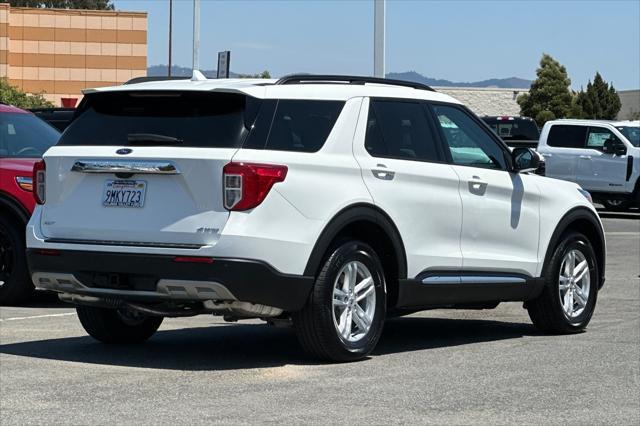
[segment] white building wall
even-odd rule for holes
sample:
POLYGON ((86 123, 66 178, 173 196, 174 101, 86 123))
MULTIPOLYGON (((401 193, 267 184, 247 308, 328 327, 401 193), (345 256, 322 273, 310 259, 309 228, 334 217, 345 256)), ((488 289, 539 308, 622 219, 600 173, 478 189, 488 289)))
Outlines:
POLYGON ((520 107, 515 99, 521 94, 528 92, 528 89, 479 88, 436 87, 433 87, 438 91, 449 95, 459 100, 479 116, 487 115, 492 116, 509 115, 520 116, 520 107))

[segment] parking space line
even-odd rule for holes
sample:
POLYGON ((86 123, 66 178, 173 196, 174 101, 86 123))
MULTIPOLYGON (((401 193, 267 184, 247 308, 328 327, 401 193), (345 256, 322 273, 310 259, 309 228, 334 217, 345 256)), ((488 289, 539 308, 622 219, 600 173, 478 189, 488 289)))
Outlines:
POLYGON ((55 314, 39 315, 23 317, 17 317, 1 319, 0 318, 0 322, 13 321, 32 319, 35 319, 51 317, 58 317, 76 315, 75 311, 70 313, 61 313, 55 314))

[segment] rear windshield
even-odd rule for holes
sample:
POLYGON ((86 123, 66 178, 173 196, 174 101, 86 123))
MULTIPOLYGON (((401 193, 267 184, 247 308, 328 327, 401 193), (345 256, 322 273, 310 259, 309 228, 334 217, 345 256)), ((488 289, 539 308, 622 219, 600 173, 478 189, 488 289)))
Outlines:
POLYGON ((60 134, 57 130, 48 124, 31 114, 17 113, 0 113, 0 158, 40 158, 46 150, 58 141, 60 134))
POLYGON ((539 138, 539 131, 536 124, 533 120, 519 118, 507 119, 499 119, 495 117, 484 117, 483 119, 499 137, 506 141, 511 140, 526 140, 537 141, 539 138))
POLYGON ((195 147, 235 148, 241 146, 255 117, 261 101, 244 95, 224 93, 182 92, 112 92, 87 95, 80 108, 81 113, 66 130, 61 139, 59 145, 98 145, 113 146, 132 145, 145 146, 168 145, 195 147))
POLYGON ((616 128, 629 140, 632 145, 636 147, 640 147, 640 127, 636 126, 635 127, 629 126, 621 126, 616 128))

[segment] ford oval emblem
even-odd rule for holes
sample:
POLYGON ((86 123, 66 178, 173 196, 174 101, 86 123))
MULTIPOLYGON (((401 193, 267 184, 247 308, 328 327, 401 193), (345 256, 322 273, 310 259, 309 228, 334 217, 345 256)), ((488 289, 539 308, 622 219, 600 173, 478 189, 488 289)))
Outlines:
POLYGON ((132 149, 124 148, 116 150, 118 151, 115 152, 120 155, 126 155, 132 153, 132 149))

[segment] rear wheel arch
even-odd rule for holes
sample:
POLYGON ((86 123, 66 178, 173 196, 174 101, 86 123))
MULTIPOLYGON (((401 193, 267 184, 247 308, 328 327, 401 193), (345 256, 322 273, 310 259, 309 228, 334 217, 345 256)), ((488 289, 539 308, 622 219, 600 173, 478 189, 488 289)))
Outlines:
POLYGON ((17 201, 11 196, 3 192, 0 192, 0 210, 1 214, 5 216, 9 219, 15 222, 19 225, 26 226, 30 216, 27 210, 17 201))
POLYGON ((376 252, 382 262, 387 283, 387 296, 388 306, 394 306, 397 300, 398 288, 398 280, 407 278, 407 265, 405 249, 400 233, 391 219, 381 210, 377 207, 369 204, 356 204, 342 210, 327 224, 317 240, 306 266, 304 275, 315 277, 331 249, 347 239, 357 239, 370 245, 376 252))
MULTIPOLYGON (((574 231, 578 232, 586 236, 593 247, 596 255, 599 279, 599 289, 604 285, 605 273, 606 250, 604 233, 596 214, 586 207, 577 207, 566 213, 559 222, 551 237, 545 256, 544 263, 544 268, 548 267, 550 259, 555 249, 567 232, 574 231)), ((545 272, 543 269, 542 273, 543 277, 545 272)))

